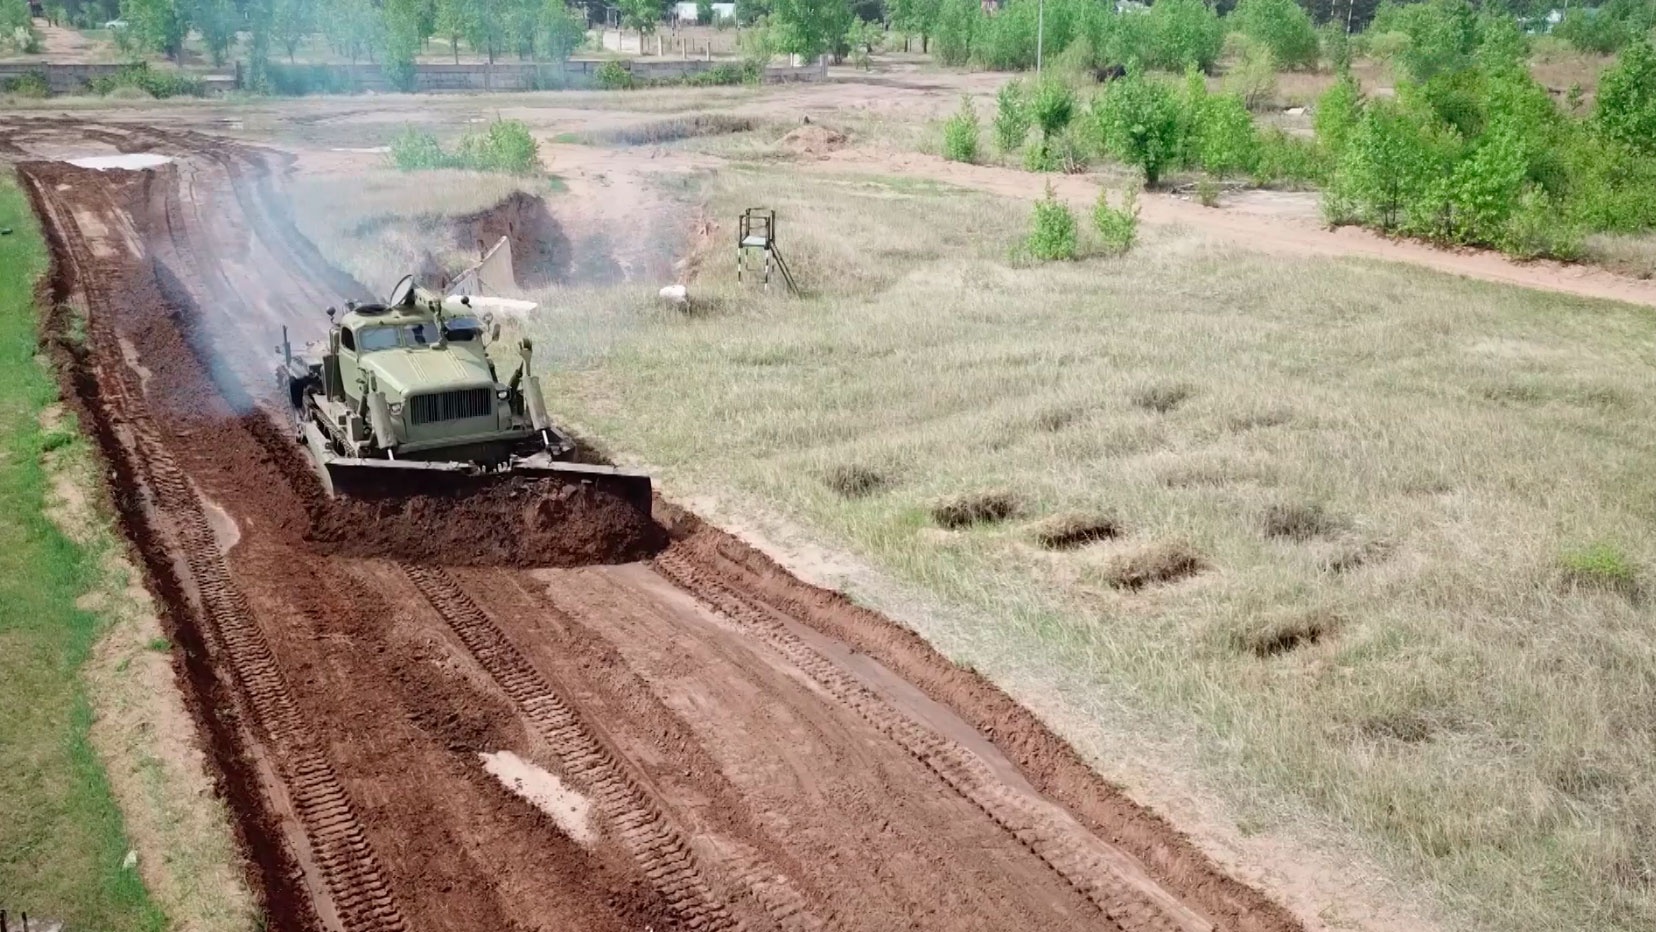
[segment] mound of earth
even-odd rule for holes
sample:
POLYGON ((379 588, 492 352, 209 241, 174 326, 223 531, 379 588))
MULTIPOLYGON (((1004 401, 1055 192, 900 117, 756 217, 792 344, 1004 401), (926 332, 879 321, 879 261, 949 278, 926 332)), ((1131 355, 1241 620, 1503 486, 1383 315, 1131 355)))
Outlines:
POLYGON ((806 124, 788 133, 777 143, 780 149, 796 156, 815 158, 824 158, 832 152, 845 147, 849 142, 849 138, 843 133, 815 124, 806 124))
POLYGON ((349 556, 384 557, 449 565, 539 566, 566 567, 630 562, 647 558, 666 546, 666 533, 643 508, 594 484, 551 478, 474 479, 446 477, 440 483, 426 478, 418 490, 381 485, 319 503, 312 511, 309 540, 325 552, 349 556))

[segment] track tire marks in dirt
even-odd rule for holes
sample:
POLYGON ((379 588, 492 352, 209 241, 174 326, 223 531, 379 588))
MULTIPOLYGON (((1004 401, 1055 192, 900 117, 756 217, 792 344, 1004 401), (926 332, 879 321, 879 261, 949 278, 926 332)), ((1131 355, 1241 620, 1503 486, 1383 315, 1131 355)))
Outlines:
MULTIPOLYGON (((144 401, 137 374, 127 366, 119 366, 99 379, 108 405, 124 423, 137 467, 155 509, 171 527, 204 616, 240 690, 242 703, 276 762, 339 921, 348 932, 403 932, 407 927, 346 792, 304 718, 242 593, 234 584, 215 533, 188 478, 169 453, 144 401)), ((112 299, 105 291, 110 276, 87 261, 93 254, 76 224, 54 211, 74 266, 70 274, 86 295, 87 337, 94 346, 115 347, 119 339, 102 313, 112 299)), ((44 184, 35 185, 38 197, 47 198, 44 184)))
POLYGON ((1213 926, 1154 885, 1130 859, 1092 839, 1078 826, 1069 826, 1028 798, 1004 785, 978 756, 912 721, 792 632, 782 622, 713 575, 702 570, 679 549, 670 549, 652 562, 662 576, 756 635, 830 694, 899 745, 1011 835, 1126 932, 1209 932, 1213 926))
POLYGON ((702 932, 736 932, 744 927, 717 901, 702 876, 702 869, 688 842, 658 809, 614 755, 503 634, 492 618, 462 590, 447 572, 437 567, 402 564, 402 569, 482 667, 517 706, 524 717, 551 746, 572 777, 586 785, 627 851, 635 858, 646 877, 689 928, 702 932))

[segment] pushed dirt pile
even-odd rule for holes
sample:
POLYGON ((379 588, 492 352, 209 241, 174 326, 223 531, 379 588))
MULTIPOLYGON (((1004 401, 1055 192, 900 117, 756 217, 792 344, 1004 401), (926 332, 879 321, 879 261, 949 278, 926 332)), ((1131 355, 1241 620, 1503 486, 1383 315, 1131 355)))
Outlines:
POLYGON ((845 134, 816 124, 806 124, 790 132, 779 141, 778 146, 783 151, 796 156, 810 158, 825 158, 831 153, 846 146, 849 141, 845 134))
POLYGON ((440 480, 424 479, 417 490, 388 478, 369 490, 359 489, 312 507, 311 541, 325 552, 348 556, 376 556, 449 565, 548 566, 566 567, 630 562, 650 557, 666 544, 666 533, 639 507, 593 484, 550 478, 475 479, 446 477, 440 480))

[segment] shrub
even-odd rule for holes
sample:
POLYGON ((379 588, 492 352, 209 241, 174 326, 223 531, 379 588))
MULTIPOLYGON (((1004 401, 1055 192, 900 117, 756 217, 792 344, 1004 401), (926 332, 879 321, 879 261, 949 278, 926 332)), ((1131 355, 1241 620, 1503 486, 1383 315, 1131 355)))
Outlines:
POLYGON ((997 108, 993 126, 997 146, 1002 153, 1013 153, 1023 144, 1032 122, 1023 93, 1023 84, 1015 79, 1003 85, 997 94, 997 108))
POLYGON ((1258 155, 1254 169, 1254 180, 1260 184, 1318 185, 1326 182, 1336 161, 1330 158, 1315 141, 1290 135, 1279 128, 1274 128, 1258 136, 1258 155))
POLYGON ((1467 0, 1426 0, 1426 2, 1397 6, 1385 6, 1378 12, 1371 29, 1381 33, 1395 32, 1407 37, 1396 50, 1393 58, 1416 81, 1425 81, 1439 74, 1462 70, 1468 65, 1478 39, 1476 15, 1467 0))
POLYGON ((1614 66, 1601 76, 1595 114, 1595 122, 1603 135, 1656 157, 1656 51, 1648 41, 1641 40, 1630 45, 1622 52, 1614 66))
POLYGON ((1277 65, 1270 50, 1265 45, 1243 36, 1240 56, 1236 65, 1225 77, 1226 90, 1240 97, 1249 111, 1263 109, 1274 101, 1278 92, 1277 65))
POLYGON ((1037 82, 1029 104, 1029 113, 1042 132, 1043 143, 1048 142, 1068 125, 1073 116, 1075 107, 1075 94, 1068 86, 1055 78, 1047 77, 1037 82))
POLYGON ((1094 225, 1100 237, 1104 251, 1111 255, 1120 255, 1129 251, 1136 242, 1139 210, 1136 190, 1126 187, 1121 195, 1121 208, 1110 207, 1107 190, 1101 190, 1093 212, 1094 225))
POLYGON ((1144 172, 1147 184, 1155 186, 1166 168, 1175 164, 1180 144, 1180 112, 1173 93, 1162 83, 1136 73, 1111 83, 1094 102, 1093 116, 1102 148, 1128 163, 1140 167, 1144 172))
POLYGON ((331 67, 324 65, 299 65, 271 62, 266 65, 266 79, 271 93, 284 96, 301 96, 315 94, 347 94, 360 92, 362 88, 353 70, 331 67))
POLYGON ((199 77, 182 72, 149 68, 148 63, 140 62, 123 66, 117 73, 96 77, 90 83, 90 89, 94 94, 109 95, 123 88, 140 90, 149 96, 160 99, 178 96, 205 96, 205 86, 199 77))
POLYGON ((484 132, 468 134, 461 139, 453 154, 447 153, 433 135, 409 127, 391 141, 390 158, 394 166, 403 171, 443 168, 454 168, 511 174, 531 174, 539 170, 538 144, 520 120, 496 120, 484 132))
POLYGON ((1315 69, 1319 56, 1318 36, 1309 16, 1296 0, 1241 0, 1227 20, 1237 31, 1265 47, 1275 61, 1289 69, 1315 69))
POLYGON ((1259 160, 1259 136, 1243 100, 1234 94, 1211 95, 1204 100, 1196 121, 1200 129, 1199 147, 1195 153, 1197 163, 1206 171, 1216 174, 1253 171, 1259 160))
POLYGON ((1362 115, 1360 93, 1354 79, 1347 73, 1340 76, 1334 85, 1319 98, 1313 118, 1313 122, 1317 140, 1331 156, 1337 159, 1342 155, 1362 115))
POLYGON ((618 90, 631 89, 634 85, 634 79, 631 71, 618 61, 610 60, 601 65, 595 74, 595 81, 602 90, 618 90))
POLYGON ((404 131, 392 139, 389 146, 389 157, 395 167, 402 171, 409 171, 447 167, 451 160, 433 135, 407 126, 404 131))
POLYGON ((1496 243, 1501 250, 1521 259, 1552 258, 1567 261, 1578 260, 1583 254, 1586 235, 1581 225, 1563 217, 1560 206, 1538 189, 1531 188, 1524 191, 1507 218, 1496 243))
POLYGON ((0 91, 14 96, 28 98, 44 98, 50 96, 50 86, 46 75, 39 71, 32 71, 0 82, 0 91))
POLYGON ((1025 245, 1032 257, 1045 261, 1075 259, 1078 249, 1077 223, 1073 214, 1067 205, 1060 201, 1049 182, 1043 198, 1035 203, 1032 219, 1032 229, 1025 245))
POLYGON ((963 96, 960 109, 944 123, 943 155, 947 160, 971 163, 978 161, 980 130, 979 118, 969 96, 963 96))
MULTIPOLYGON (((1157 0, 1144 16, 1151 31, 1151 53, 1143 64, 1170 70, 1180 70, 1192 65, 1210 72, 1222 49, 1224 29, 1215 12, 1202 0, 1157 0)), ((1135 18, 1136 14, 1120 18, 1135 18)))
POLYGON ((517 120, 496 120, 482 133, 467 134, 460 140, 456 156, 457 166, 473 170, 523 175, 535 173, 539 168, 538 145, 525 123, 517 120))

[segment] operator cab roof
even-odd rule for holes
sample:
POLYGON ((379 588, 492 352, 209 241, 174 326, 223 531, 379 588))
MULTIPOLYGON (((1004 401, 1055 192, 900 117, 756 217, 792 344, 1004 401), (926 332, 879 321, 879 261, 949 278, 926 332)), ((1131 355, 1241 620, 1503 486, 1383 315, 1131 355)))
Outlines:
POLYGON ((418 302, 412 274, 402 278, 393 289, 389 298, 385 304, 372 303, 358 305, 338 319, 341 326, 356 329, 373 326, 400 325, 431 323, 435 315, 431 310, 418 302))

